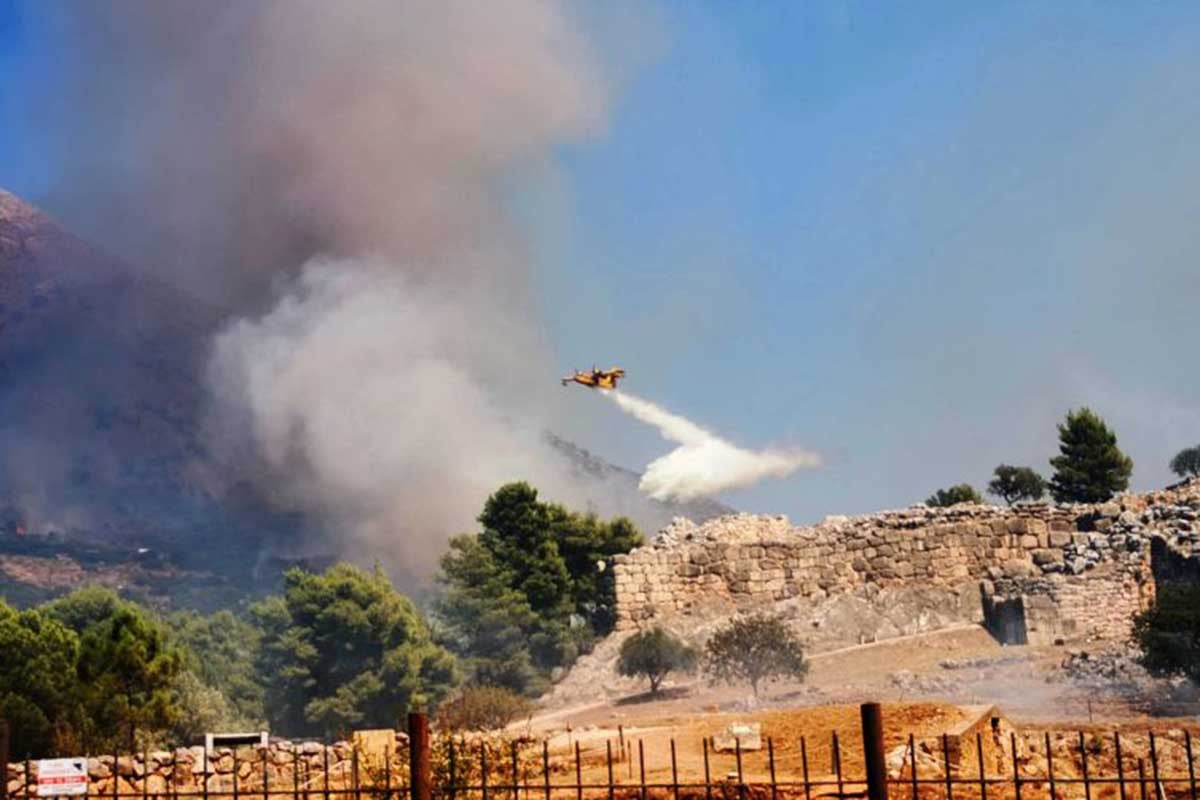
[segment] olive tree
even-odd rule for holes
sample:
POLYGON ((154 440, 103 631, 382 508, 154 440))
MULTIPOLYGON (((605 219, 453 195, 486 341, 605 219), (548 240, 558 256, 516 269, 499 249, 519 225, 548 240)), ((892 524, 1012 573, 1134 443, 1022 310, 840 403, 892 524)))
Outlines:
POLYGON ((735 619, 714 633, 705 646, 704 670, 712 680, 731 684, 748 682, 757 698, 762 681, 787 677, 800 680, 807 674, 808 665, 804 657, 802 644, 780 615, 756 614, 735 619))

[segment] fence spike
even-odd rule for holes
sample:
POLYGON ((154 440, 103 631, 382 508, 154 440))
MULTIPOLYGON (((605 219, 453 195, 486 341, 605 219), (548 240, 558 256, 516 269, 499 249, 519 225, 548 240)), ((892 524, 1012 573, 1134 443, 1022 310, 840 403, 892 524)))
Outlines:
POLYGON ((1019 770, 1017 744, 1015 732, 1010 732, 1010 743, 1013 767, 1014 789, 1015 800, 1021 800, 1021 788, 1022 782, 1019 770))
POLYGON ((911 794, 911 800, 917 800, 918 796, 918 789, 917 754, 914 735, 910 731, 909 738, 909 747, 911 755, 910 772, 911 794))
POLYGON ((985 764, 983 754, 983 744, 981 734, 976 731, 976 740, 977 758, 980 786, 981 800, 987 800, 987 782, 985 764))
MULTIPOLYGON (((768 750, 768 761, 771 792, 771 800, 777 800, 777 792, 776 773, 773 743, 772 739, 769 735, 767 740, 768 750)), ((674 748, 674 744, 672 740, 672 751, 674 748)))
POLYGON ((607 767, 608 789, 608 794, 609 800, 613 800, 614 794, 614 783, 611 740, 606 739, 606 755, 607 767))
POLYGON ((1197 792, 1193 756, 1191 735, 1189 730, 1185 729, 1185 749, 1188 767, 1189 777, 1189 784, 1191 800, 1197 800, 1197 792))
POLYGON ((1126 789, 1124 776, 1122 751, 1119 731, 1114 733, 1115 758, 1118 776, 1119 796, 1121 800, 1126 800, 1126 789))
POLYGON ((944 775, 946 795, 947 800, 952 800, 953 796, 951 765, 949 756, 948 737, 946 733, 942 733, 941 739, 943 752, 943 759, 945 775, 944 775))
POLYGON ((1087 751, 1083 732, 1079 730, 1078 735, 1081 760, 1081 771, 1084 787, 1085 800, 1091 800, 1091 791, 1088 768, 1087 751))
POLYGON ((670 742, 671 768, 672 776, 672 787, 674 800, 679 800, 680 792, 677 767, 676 746, 675 738, 671 737, 670 742))
POLYGON ((709 750, 709 741, 708 737, 704 737, 703 742, 703 760, 706 796, 706 800, 712 800, 712 786, 710 773, 709 750))
POLYGON ((808 764, 806 742, 806 738, 802 735, 800 741, 801 748, 802 770, 805 796, 805 800, 811 800, 811 788, 808 764))
POLYGON ((1053 767, 1053 756, 1049 732, 1044 732, 1044 741, 1046 750, 1048 779, 1050 796, 1050 800, 1056 800, 1055 783, 1053 767))

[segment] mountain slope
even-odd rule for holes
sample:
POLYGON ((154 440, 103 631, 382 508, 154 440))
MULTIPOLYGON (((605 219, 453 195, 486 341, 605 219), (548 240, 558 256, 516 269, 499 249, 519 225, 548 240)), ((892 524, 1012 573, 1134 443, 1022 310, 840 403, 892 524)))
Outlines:
MULTIPOLYGON (((222 322, 219 312, 109 257, 69 234, 41 211, 0 190, 0 575, 41 592, 76 584, 81 578, 125 585, 149 582, 148 574, 157 570, 167 592, 184 571, 204 575, 224 586, 223 595, 274 583, 281 564, 307 552, 321 564, 336 554, 319 521, 278 505, 254 463, 220 464, 211 442, 219 427, 212 424, 205 380, 210 339, 222 322), (55 566, 55 557, 74 559, 74 567, 55 566), (141 569, 124 569, 125 558, 143 565, 141 569)), ((638 492, 638 474, 615 466, 557 436, 547 438, 586 488, 590 509, 603 516, 626 515, 651 534, 679 515, 701 522, 731 511, 717 502, 661 503, 638 492)))
POLYGON ((204 436, 205 393, 202 379, 209 337, 220 320, 215 311, 130 269, 77 240, 36 209, 0 191, 0 525, 34 534, 51 532, 173 550, 186 561, 197 533, 252 545, 271 511, 244 488, 229 484, 212 468, 204 436))

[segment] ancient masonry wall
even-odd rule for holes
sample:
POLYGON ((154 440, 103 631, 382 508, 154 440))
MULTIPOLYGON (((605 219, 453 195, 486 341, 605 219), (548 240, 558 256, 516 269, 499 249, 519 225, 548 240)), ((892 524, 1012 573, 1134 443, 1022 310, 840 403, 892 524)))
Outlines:
POLYGON ((1200 538, 1200 481, 1157 493, 1123 496, 1102 505, 1019 505, 1012 509, 977 504, 935 509, 922 506, 861 517, 832 517, 815 526, 792 526, 785 518, 743 515, 724 517, 699 526, 679 519, 648 544, 614 560, 618 631, 639 628, 673 617, 711 615, 718 606, 728 611, 744 611, 824 601, 842 595, 887 596, 887 590, 917 587, 930 593, 961 591, 966 584, 982 598, 981 618, 1003 607, 1017 614, 1029 642, 1072 637, 1113 638, 1127 636, 1132 615, 1153 597, 1151 541, 1157 539, 1157 551, 1188 554, 1200 538))

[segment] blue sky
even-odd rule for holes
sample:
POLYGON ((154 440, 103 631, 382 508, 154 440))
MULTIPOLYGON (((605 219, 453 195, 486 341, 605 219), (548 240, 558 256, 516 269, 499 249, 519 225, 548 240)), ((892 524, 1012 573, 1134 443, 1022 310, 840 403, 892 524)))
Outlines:
MULTIPOLYGON (((606 128, 515 188, 512 198, 539 270, 544 328, 561 368, 611 362, 627 367, 629 388, 744 445, 799 444, 823 452, 827 466, 731 495, 727 500, 746 510, 787 513, 797 520, 909 504, 952 482, 984 483, 997 463, 1031 464, 1044 472, 1055 447, 1055 424, 1070 407, 1089 404, 1108 419, 1135 462, 1134 485, 1144 489, 1168 483, 1167 461, 1177 449, 1200 442, 1200 262, 1200 155, 1200 8, 1192 4, 1056 3, 796 3, 664 2, 596 29, 596 48, 619 83, 606 128)), ((664 444, 598 398, 579 397, 566 433, 609 459, 636 468, 664 451, 664 444)), ((0 185, 36 200, 60 175, 0 123, 0 185)), ((35 83, 44 53, 0 0, 0 76, 35 83)))
MULTIPOLYGON (((661 57, 639 72, 617 106, 606 137, 566 155, 569 231, 533 225, 549 275, 550 328, 566 362, 621 361, 629 370, 628 386, 745 444, 800 442, 826 453, 828 467, 731 496, 743 508, 786 512, 799 519, 904 504, 963 479, 982 487, 996 463, 1028 463, 1045 472, 1055 444, 1055 424, 1070 407, 1089 403, 1108 418, 1137 462, 1134 485, 1152 488, 1170 480, 1165 461, 1180 447, 1200 441, 1200 264, 1197 260, 1196 134, 1200 115, 1200 9, 1181 5, 1083 4, 992 4, 773 4, 675 3, 663 5, 656 21, 665 41, 661 57)), ((656 454, 659 443, 599 425, 605 436, 591 445, 635 463, 656 454)))

